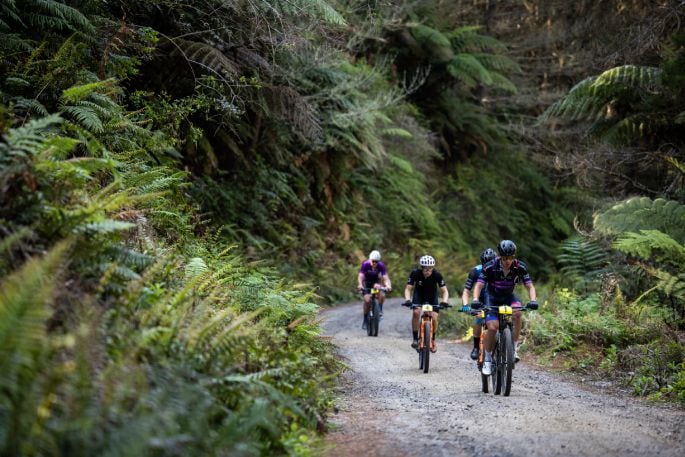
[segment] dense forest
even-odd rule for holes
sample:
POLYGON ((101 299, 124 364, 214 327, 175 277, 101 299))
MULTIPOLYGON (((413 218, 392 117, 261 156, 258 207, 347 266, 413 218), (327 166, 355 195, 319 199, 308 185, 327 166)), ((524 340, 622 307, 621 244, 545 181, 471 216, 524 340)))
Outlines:
MULTIPOLYGON (((156 0, 2 0, 0 12, 0 455, 311 455, 325 426, 337 376, 344 368, 318 327, 319 307, 352 300, 357 267, 371 249, 380 249, 397 286, 422 253, 433 254, 455 298, 481 250, 504 238, 514 239, 540 288, 541 312, 526 317, 524 347, 544 364, 611 377, 639 396, 685 405, 685 35, 682 1, 555 1, 156 0)), ((468 328, 467 319, 455 318, 446 326, 456 333, 468 328)))

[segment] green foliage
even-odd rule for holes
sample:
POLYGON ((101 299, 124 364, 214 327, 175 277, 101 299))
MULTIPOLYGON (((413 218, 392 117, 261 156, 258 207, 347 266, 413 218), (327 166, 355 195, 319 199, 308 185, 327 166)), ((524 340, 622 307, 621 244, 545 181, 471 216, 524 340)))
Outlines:
POLYGON ((557 261, 560 266, 560 272, 567 278, 574 282, 571 284, 578 289, 586 291, 596 289, 601 283, 601 275, 608 271, 606 267, 609 262, 609 258, 608 254, 597 241, 581 236, 575 235, 562 242, 560 248, 560 252, 557 257, 557 261))
POLYGON ((657 230, 670 235, 675 240, 680 243, 685 243, 685 228, 682 223, 685 218, 685 205, 675 201, 663 199, 652 199, 645 197, 636 197, 617 204, 605 211, 597 213, 594 218, 594 228, 604 234, 615 235, 625 232, 636 232, 640 230, 657 230))

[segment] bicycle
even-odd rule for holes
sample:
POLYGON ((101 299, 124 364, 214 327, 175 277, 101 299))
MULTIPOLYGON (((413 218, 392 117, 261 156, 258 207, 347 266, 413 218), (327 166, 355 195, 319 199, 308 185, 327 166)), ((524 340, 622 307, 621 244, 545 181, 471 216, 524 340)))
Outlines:
MULTIPOLYGON (((506 305, 493 305, 482 308, 483 318, 490 311, 497 311, 499 322, 499 328, 495 336, 495 344, 492 356, 492 369, 491 378, 494 395, 504 394, 502 396, 509 396, 511 391, 513 370, 515 365, 513 338, 513 307, 506 305)), ((483 344, 484 334, 486 330, 484 323, 484 327, 481 336, 479 363, 479 369, 481 372, 481 379, 483 387, 483 392, 487 393, 487 385, 486 376, 482 374, 482 365, 484 362, 484 351, 483 344)), ((530 310, 526 307, 521 308, 522 312, 530 310)))
POLYGON ((412 309, 421 308, 419 331, 419 347, 416 349, 419 355, 419 369, 426 373, 428 372, 429 368, 430 354, 434 336, 433 321, 433 313, 441 309, 445 309, 452 306, 448 304, 442 305, 433 305, 428 303, 422 304, 415 304, 413 303, 409 305, 402 304, 412 309))
MULTIPOLYGON (((381 291, 383 292, 387 291, 385 287, 377 287, 375 286, 370 289, 368 289, 371 296, 369 307, 369 311, 367 327, 367 335, 376 337, 378 336, 380 317, 380 304, 378 301, 378 296, 381 291)), ((366 290, 366 289, 362 291, 362 297, 366 290)))

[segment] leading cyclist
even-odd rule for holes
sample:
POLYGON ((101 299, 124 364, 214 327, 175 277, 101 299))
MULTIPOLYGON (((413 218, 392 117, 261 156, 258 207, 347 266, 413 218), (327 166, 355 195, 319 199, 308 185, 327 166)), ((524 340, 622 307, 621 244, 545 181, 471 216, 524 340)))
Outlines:
MULTIPOLYGON (((515 351, 515 360, 518 360, 517 343, 521 327, 521 311, 522 305, 520 300, 513 292, 516 285, 522 282, 527 289, 530 301, 528 305, 528 309, 537 309, 536 292, 533 282, 524 263, 516 259, 516 246, 512 240, 502 240, 498 246, 499 255, 483 267, 473 291, 473 301, 471 305, 472 309, 479 309, 483 304, 478 300, 481 291, 487 283, 488 293, 485 297, 485 307, 507 305, 514 309, 513 317, 514 321, 514 332, 513 339, 515 351)), ((498 311, 487 308, 486 323, 487 329, 484 341, 485 354, 482 374, 490 375, 492 371, 492 358, 491 353, 494 348, 495 336, 499 328, 498 311)))

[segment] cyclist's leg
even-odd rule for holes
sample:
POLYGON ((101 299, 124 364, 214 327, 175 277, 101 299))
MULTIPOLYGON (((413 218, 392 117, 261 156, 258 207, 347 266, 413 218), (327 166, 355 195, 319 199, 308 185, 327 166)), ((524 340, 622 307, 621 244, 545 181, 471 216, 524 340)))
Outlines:
POLYGON ((385 298, 385 293, 382 291, 380 291, 378 295, 379 311, 379 315, 382 316, 383 314, 383 305, 385 298))
POLYGON ((518 347, 518 342, 522 325, 522 302, 516 295, 512 294, 511 304, 513 311, 513 329, 512 340, 514 347, 514 356, 515 362, 519 362, 518 347))
MULTIPOLYGON (((412 315, 412 334, 413 340, 412 347, 418 347, 418 340, 419 326, 420 312, 421 312, 420 308, 414 308, 412 315)), ((417 301, 420 297, 417 296, 416 291, 415 290, 412 299, 412 303, 420 303, 417 301)))
MULTIPOLYGON (((438 324, 438 317, 439 311, 437 310, 432 313, 432 330, 433 330, 431 351, 434 352, 437 350, 436 339, 438 324)), ((434 308, 438 308, 438 300, 437 295, 434 297, 433 304, 434 308)))
POLYGON ((510 303, 509 303, 513 310, 513 325, 514 329, 512 339, 515 345, 519 338, 521 329, 522 319, 522 313, 521 311, 522 307, 522 303, 520 299, 514 294, 511 295, 510 303))
MULTIPOLYGON (((499 328, 498 314, 496 311, 488 310, 485 317, 487 330, 484 340, 484 349, 487 353, 491 353, 494 348, 495 336, 499 328)), ((484 305, 486 309, 494 304, 495 304, 493 299, 490 295, 486 295, 484 305)))
MULTIPOLYGON (((471 352, 470 357, 474 360, 478 359, 479 353, 480 336, 482 331, 482 324, 485 319, 478 317, 474 319, 473 330, 473 344, 474 346, 471 352)), ((481 292, 479 299, 482 303, 486 303, 487 287, 484 287, 481 292)))

